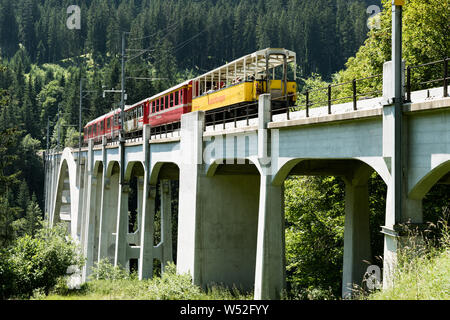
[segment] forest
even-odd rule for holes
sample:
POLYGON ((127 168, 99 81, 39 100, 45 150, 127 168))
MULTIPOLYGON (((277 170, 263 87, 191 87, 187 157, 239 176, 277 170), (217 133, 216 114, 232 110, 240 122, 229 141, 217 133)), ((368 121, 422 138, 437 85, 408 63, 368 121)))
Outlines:
MULTIPOLYGON (((80 95, 80 79, 85 79, 82 83, 83 96, 82 124, 118 106, 119 94, 102 95, 104 89, 120 89, 121 31, 131 32, 126 36, 126 79, 127 104, 133 103, 246 54, 269 47, 284 47, 297 53, 298 91, 369 76, 381 72, 384 61, 390 60, 390 1, 359 0, 123 0, 0 0, 0 248, 6 248, 23 235, 34 235, 40 227, 43 216, 43 171, 42 152, 48 148, 78 146, 78 130, 80 95), (69 29, 65 23, 69 15, 66 9, 74 3, 81 8, 81 29, 69 29), (369 5, 381 6, 380 28, 368 29, 367 22, 371 14, 366 11, 369 5), (137 77, 155 78, 151 81, 138 81, 137 77)), ((286 257, 288 288, 292 297, 300 298, 339 297, 343 250, 344 186, 339 177, 292 177, 286 184, 286 257)), ((450 55, 449 38, 449 2, 410 0, 404 11, 404 60, 412 65, 441 59, 450 55)), ((384 218, 386 186, 375 173, 370 181, 371 227, 374 257, 382 255, 383 239, 378 229, 384 218)), ((449 207, 450 191, 448 185, 434 187, 424 200, 425 216, 432 222, 449 207)), ((367 83, 368 87, 381 84, 367 83)))

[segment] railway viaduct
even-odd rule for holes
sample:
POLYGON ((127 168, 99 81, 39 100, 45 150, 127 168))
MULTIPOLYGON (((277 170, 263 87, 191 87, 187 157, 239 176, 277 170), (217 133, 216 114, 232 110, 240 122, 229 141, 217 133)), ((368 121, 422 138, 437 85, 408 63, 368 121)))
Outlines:
POLYGON ((80 243, 87 260, 81 277, 85 282, 95 261, 107 257, 116 265, 128 266, 131 258, 137 260, 139 279, 151 277, 153 273, 153 260, 158 259, 163 265, 176 258, 177 273, 190 272, 194 283, 203 286, 213 283, 221 283, 253 290, 255 299, 277 299, 285 285, 283 181, 290 175, 340 175, 345 181, 345 220, 343 274, 343 296, 349 296, 352 283, 360 284, 371 256, 369 230, 368 178, 373 171, 377 172, 388 186, 384 226, 379 229, 385 236, 383 284, 388 285, 390 272, 395 264, 396 251, 402 235, 396 227, 402 223, 422 223, 422 199, 434 184, 450 182, 450 99, 442 88, 411 92, 411 102, 403 105, 403 160, 402 217, 394 214, 394 183, 391 177, 393 149, 393 105, 387 90, 381 97, 359 101, 356 112, 351 103, 335 105, 330 115, 325 108, 311 108, 309 117, 305 117, 305 110, 291 112, 288 120, 287 114, 271 115, 270 95, 260 95, 258 118, 240 122, 206 126, 204 112, 193 112, 182 116, 180 132, 151 136, 149 126, 144 127, 142 138, 127 141, 123 144, 111 143, 93 144, 91 140, 87 148, 56 151, 46 155, 46 218, 53 224, 59 221, 66 221, 69 233, 80 243), (171 229, 171 179, 179 181, 178 206, 178 226, 175 258, 171 229), (128 226, 130 182, 137 178, 137 229, 131 233, 128 226), (161 213, 161 241, 155 246, 153 221, 158 205, 161 213))

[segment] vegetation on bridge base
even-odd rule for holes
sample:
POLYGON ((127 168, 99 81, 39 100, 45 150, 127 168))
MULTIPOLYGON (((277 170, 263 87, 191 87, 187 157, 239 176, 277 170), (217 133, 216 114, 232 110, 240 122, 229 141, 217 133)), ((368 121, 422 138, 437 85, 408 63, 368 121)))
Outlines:
POLYGON ((450 215, 450 210, 445 217, 438 221, 437 225, 430 224, 431 228, 421 234, 416 231, 411 230, 409 237, 399 251, 398 256, 398 267, 395 271, 393 277, 393 284, 390 288, 376 292, 368 296, 367 299, 374 300, 450 300, 450 229, 448 223, 448 219, 450 215), (432 238, 424 241, 422 238, 431 232, 436 233, 436 229, 439 236, 438 238, 432 238))
POLYGON ((80 299, 83 300, 246 300, 253 299, 253 294, 242 292, 235 288, 229 289, 219 285, 210 286, 206 291, 191 283, 193 278, 188 274, 176 274, 176 267, 173 263, 169 263, 161 277, 139 281, 135 273, 129 274, 123 269, 114 266, 106 260, 102 260, 97 266, 93 268, 92 280, 82 285, 81 289, 77 290, 70 290, 62 283, 57 287, 47 296, 40 294, 34 296, 34 299, 59 300, 63 299, 76 300, 80 299))
POLYGON ((79 246, 72 240, 66 236, 66 228, 63 224, 52 228, 43 228, 36 232, 35 236, 25 235, 19 238, 7 249, 0 250, 0 298, 29 298, 37 289, 41 292, 48 293, 57 284, 58 278, 65 275, 69 266, 76 265, 81 268, 84 260, 80 254, 79 246))

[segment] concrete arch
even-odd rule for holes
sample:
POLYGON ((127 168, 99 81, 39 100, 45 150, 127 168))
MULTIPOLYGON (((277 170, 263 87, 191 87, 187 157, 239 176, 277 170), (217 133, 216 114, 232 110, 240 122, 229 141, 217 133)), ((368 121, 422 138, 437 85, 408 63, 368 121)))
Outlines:
POLYGON ((223 165, 245 165, 245 162, 250 162, 250 164, 255 166, 261 175, 262 171, 259 163, 255 157, 246 157, 244 158, 225 158, 215 159, 210 163, 206 166, 205 172, 207 177, 211 177, 215 175, 219 167, 223 165))
POLYGON ((408 197, 412 199, 418 200, 422 200, 423 198, 438 181, 450 172, 450 160, 447 160, 434 167, 432 170, 431 170, 413 187, 409 193, 408 197))
POLYGON ((272 182, 273 185, 278 186, 282 184, 294 168, 298 165, 303 162, 328 161, 334 161, 343 163, 347 161, 354 161, 358 162, 363 163, 369 167, 374 171, 378 173, 385 183, 388 184, 390 180, 390 174, 386 165, 386 164, 382 158, 373 159, 371 158, 354 158, 332 159, 305 159, 293 158, 285 161, 274 175, 272 182))
POLYGON ((78 218, 78 205, 79 189, 76 184, 76 180, 77 166, 74 158, 71 152, 70 148, 65 148, 62 154, 58 174, 55 199, 53 205, 53 214, 50 218, 50 225, 53 225, 60 220, 60 212, 62 201, 62 195, 63 193, 65 181, 67 177, 69 180, 70 208, 70 233, 75 239, 76 237, 78 218))
POLYGON ((99 160, 97 160, 94 162, 93 173, 97 174, 99 169, 100 165, 103 165, 103 161, 99 160))
POLYGON ((287 161, 278 169, 278 170, 274 176, 272 183, 272 184, 277 186, 282 185, 293 168, 298 164, 305 159, 291 159, 287 161))
POLYGON ((118 161, 112 160, 114 161, 109 161, 107 164, 106 171, 106 175, 104 176, 108 178, 111 177, 113 175, 114 167, 117 165, 120 171, 120 163, 118 161))
MULTIPOLYGON (((152 164, 149 177, 149 184, 151 185, 155 185, 158 183, 158 179, 163 169, 163 167, 168 165, 175 166, 178 168, 178 173, 180 169, 179 163, 170 161, 157 161, 156 163, 152 164)), ((176 180, 178 179, 172 178, 172 180, 176 180)))
POLYGON ((140 165, 141 169, 142 167, 142 172, 139 173, 141 173, 140 176, 144 176, 145 164, 140 161, 130 161, 129 163, 128 161, 124 174, 124 180, 129 182, 132 177, 133 170, 135 169, 137 165, 140 165))

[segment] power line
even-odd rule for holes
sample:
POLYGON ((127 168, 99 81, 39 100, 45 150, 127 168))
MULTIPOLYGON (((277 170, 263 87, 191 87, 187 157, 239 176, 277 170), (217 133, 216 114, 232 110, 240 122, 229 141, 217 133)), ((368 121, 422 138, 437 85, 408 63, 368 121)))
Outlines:
MULTIPOLYGON (((141 37, 139 38, 133 38, 127 40, 132 41, 142 40, 148 38, 153 37, 159 33, 164 31, 175 26, 181 22, 179 21, 178 21, 171 25, 170 25, 163 29, 159 30, 156 32, 150 35, 141 37)), ((174 31, 173 29, 172 31, 174 31)))

